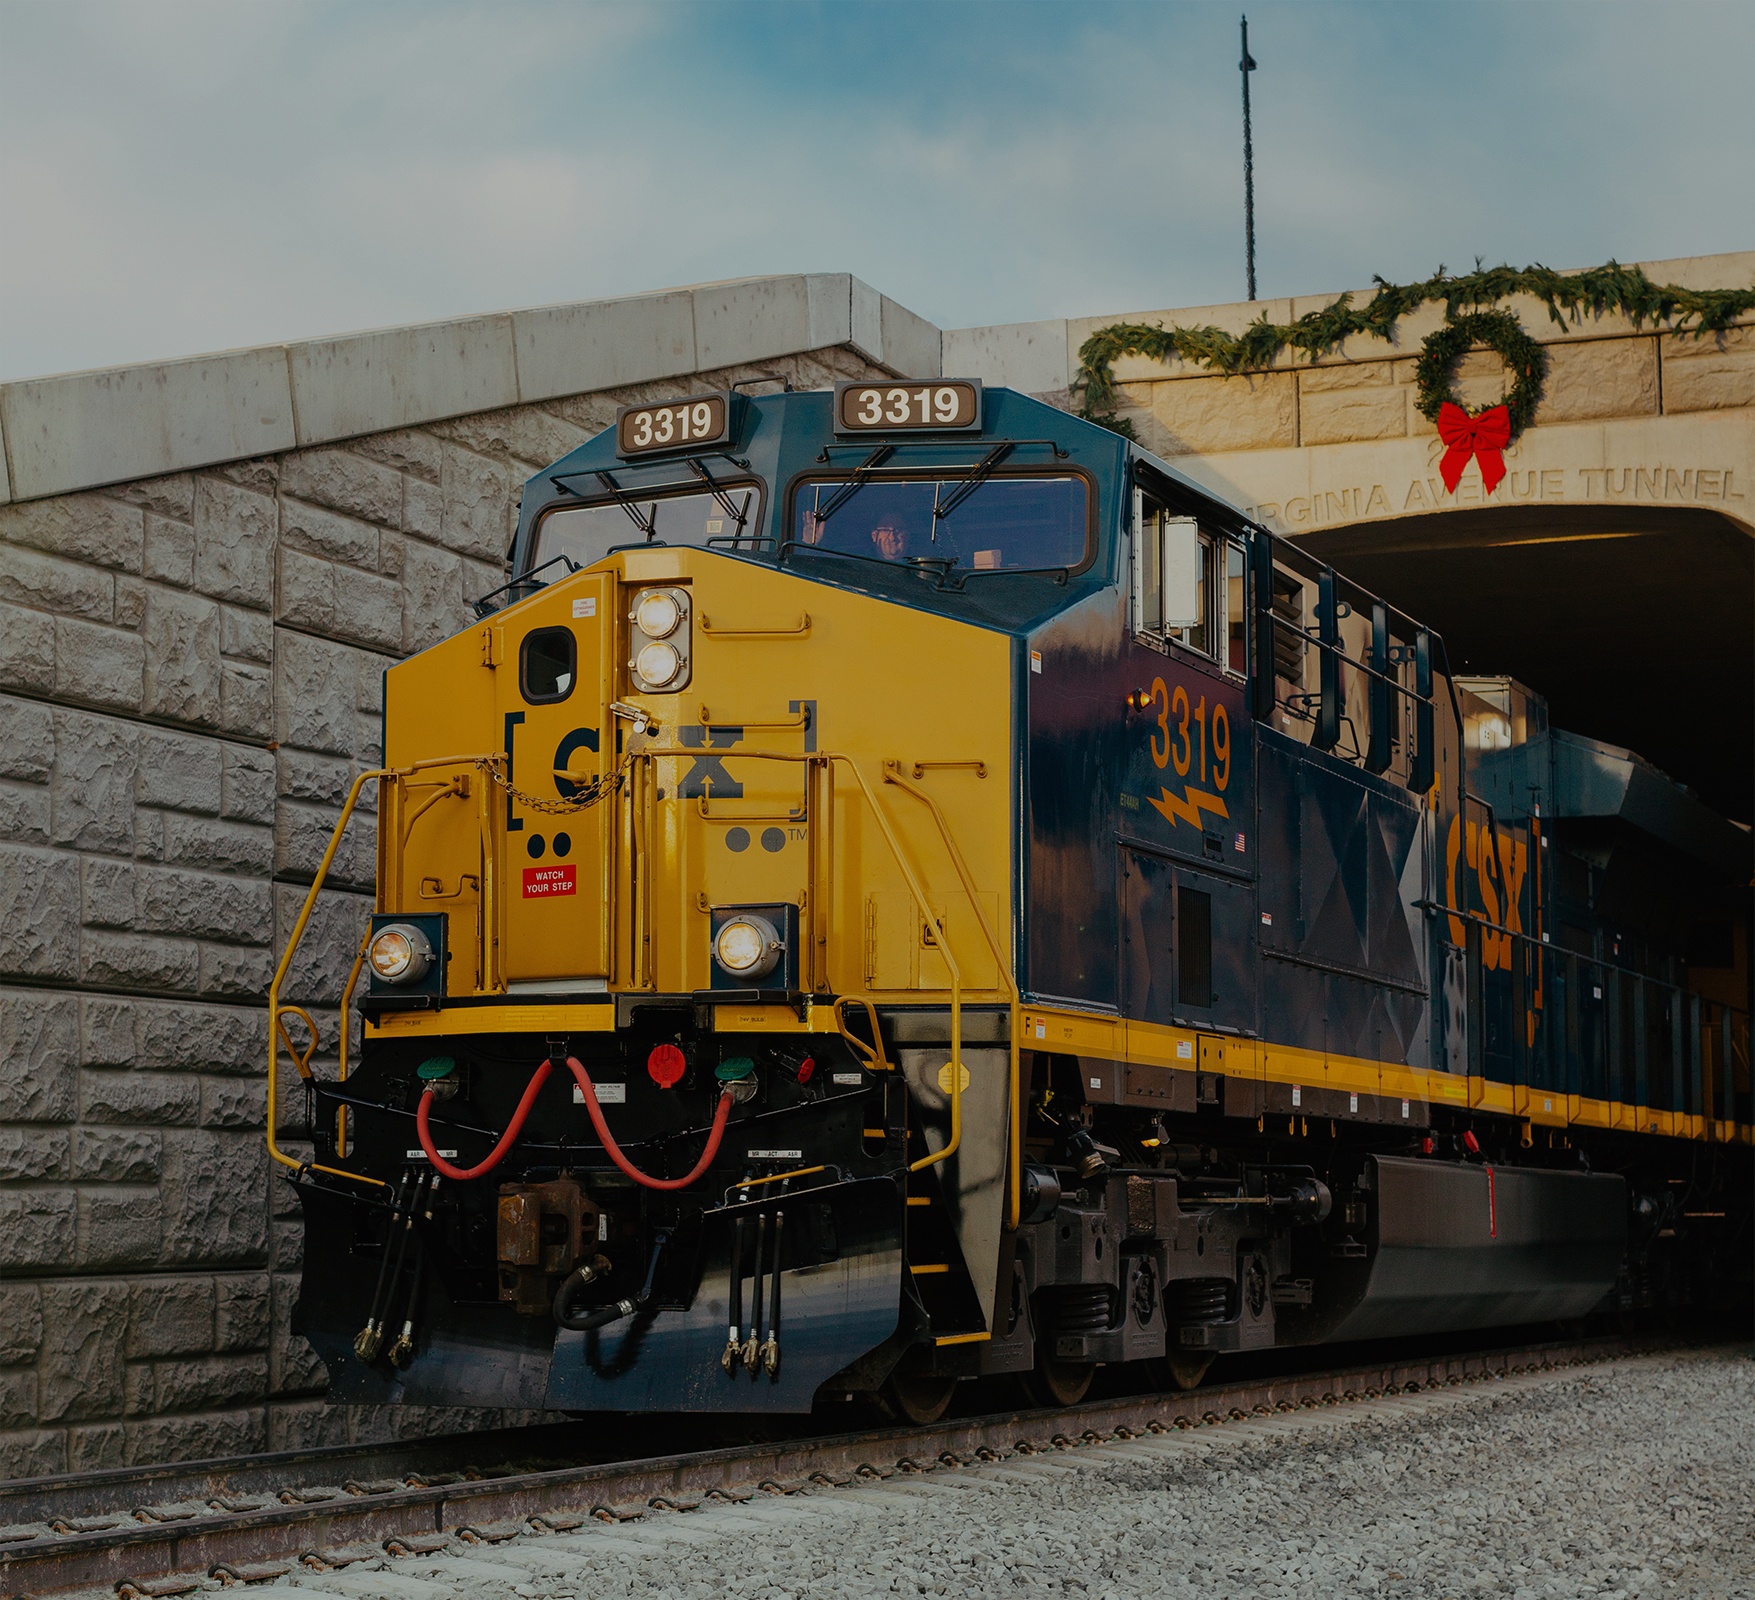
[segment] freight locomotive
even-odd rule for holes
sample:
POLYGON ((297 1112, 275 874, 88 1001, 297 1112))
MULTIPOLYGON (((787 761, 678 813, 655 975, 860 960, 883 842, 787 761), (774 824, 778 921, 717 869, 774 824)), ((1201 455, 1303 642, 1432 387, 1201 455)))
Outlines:
POLYGON ((1750 1253, 1749 838, 1632 753, 1547 727, 1541 699, 1516 681, 1456 676, 1438 634, 1208 494, 1132 441, 1014 392, 963 380, 880 381, 816 392, 688 394, 638 405, 526 486, 507 584, 466 629, 385 673, 382 766, 358 780, 273 982, 269 1072, 303 1075, 307 1118, 296 1149, 269 1135, 302 1204, 305 1264, 295 1323, 329 1368, 331 1399, 604 1412, 799 1412, 858 1396, 930 1420, 966 1378, 1014 1373, 1045 1403, 1078 1399, 1104 1363, 1189 1386, 1224 1352, 1575 1318, 1747 1293, 1750 1253), (377 899, 343 998, 340 1076, 314 1075, 307 1015, 281 997, 325 874, 367 784, 376 787, 377 899))

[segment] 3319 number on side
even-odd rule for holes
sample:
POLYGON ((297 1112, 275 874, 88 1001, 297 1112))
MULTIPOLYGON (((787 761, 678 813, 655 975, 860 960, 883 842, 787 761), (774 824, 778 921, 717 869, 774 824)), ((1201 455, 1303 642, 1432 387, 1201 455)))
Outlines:
POLYGON ((835 428, 839 433, 979 431, 981 427, 981 384, 970 380, 855 382, 837 384, 835 394, 835 428))
POLYGON ((730 409, 728 394, 715 393, 670 402, 623 407, 617 414, 617 454, 624 457, 726 442, 730 409))

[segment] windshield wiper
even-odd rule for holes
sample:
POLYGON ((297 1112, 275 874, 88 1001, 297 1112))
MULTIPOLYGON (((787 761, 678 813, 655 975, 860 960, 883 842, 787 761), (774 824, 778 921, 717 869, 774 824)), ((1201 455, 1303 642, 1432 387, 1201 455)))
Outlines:
POLYGON ((1007 442, 998 445, 985 456, 958 485, 957 489, 941 504, 935 499, 933 510, 934 529, 933 538, 936 543, 936 523, 946 518, 972 494, 987 479, 1015 448, 1015 443, 1007 442))
POLYGON ((741 541, 746 525, 748 508, 752 498, 752 491, 745 489, 742 508, 735 506, 729 496, 699 460, 691 457, 687 463, 707 487, 712 497, 724 512, 736 522, 737 532, 734 538, 741 541))
POLYGON ((850 478, 815 515, 819 526, 845 505, 869 481, 867 475, 890 458, 895 452, 895 445, 885 445, 879 447, 855 468, 850 478))
MULTIPOLYGON (((612 498, 630 518, 648 542, 656 540, 656 500, 650 502, 646 512, 642 513, 637 502, 626 489, 619 485, 607 470, 597 470, 593 474, 612 498)), ((550 481, 560 490, 573 498, 582 500, 588 498, 569 483, 568 479, 585 475, 573 474, 550 475, 550 481)))
POLYGON ((652 501, 643 516, 638 505, 615 481, 607 470, 598 470, 595 475, 614 498, 617 503, 640 530, 648 542, 656 539, 656 500, 652 501))

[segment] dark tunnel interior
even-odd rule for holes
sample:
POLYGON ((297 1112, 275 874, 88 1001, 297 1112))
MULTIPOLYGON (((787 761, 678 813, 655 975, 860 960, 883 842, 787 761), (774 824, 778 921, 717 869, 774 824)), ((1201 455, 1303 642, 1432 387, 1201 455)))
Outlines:
POLYGON ((1698 793, 1702 801, 1738 823, 1750 823, 1755 785, 1755 539, 1729 519, 1711 510, 1486 508, 1358 525, 1303 537, 1298 541, 1356 581, 1443 634, 1454 672, 1512 675, 1547 698, 1553 725, 1631 749, 1698 793))

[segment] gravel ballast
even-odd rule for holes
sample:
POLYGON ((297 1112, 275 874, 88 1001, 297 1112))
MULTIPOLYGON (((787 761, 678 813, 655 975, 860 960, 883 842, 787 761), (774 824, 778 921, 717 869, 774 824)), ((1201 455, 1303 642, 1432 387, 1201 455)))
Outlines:
POLYGON ((794 1597, 1083 1595, 1093 1597, 1201 1596, 1201 1600, 1322 1600, 1354 1595, 1434 1599, 1673 1596, 1697 1600, 1755 1600, 1755 1352, 1745 1349, 1629 1359, 939 1470, 638 1519, 325 1571, 298 1570, 253 1590, 361 1600, 790 1600, 794 1597))

